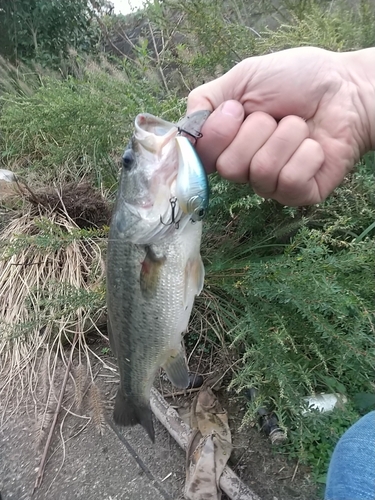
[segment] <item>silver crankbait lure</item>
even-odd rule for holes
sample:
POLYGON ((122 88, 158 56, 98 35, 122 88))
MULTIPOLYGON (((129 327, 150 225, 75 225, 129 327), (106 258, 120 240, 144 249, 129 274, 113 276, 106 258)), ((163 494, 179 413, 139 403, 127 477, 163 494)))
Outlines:
POLYGON ((201 221, 204 217, 207 211, 209 200, 208 180, 204 167, 195 150, 188 138, 181 135, 175 137, 179 158, 178 172, 176 182, 176 197, 182 211, 186 214, 191 214, 191 220, 194 222, 201 221))

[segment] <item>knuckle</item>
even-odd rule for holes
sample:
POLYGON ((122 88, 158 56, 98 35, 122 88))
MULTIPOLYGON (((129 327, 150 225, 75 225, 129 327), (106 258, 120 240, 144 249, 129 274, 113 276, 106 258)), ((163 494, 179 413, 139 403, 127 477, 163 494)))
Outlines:
POLYGON ((234 155, 226 151, 224 151, 217 160, 216 165, 216 169, 219 174, 226 179, 230 181, 237 182, 246 182, 248 174, 246 165, 243 165, 241 161, 234 155))
POLYGON ((194 88, 189 94, 188 98, 189 102, 194 103, 197 101, 199 101, 202 95, 202 87, 196 87, 198 88, 194 88))
POLYGON ((285 168, 281 170, 279 176, 277 189, 280 194, 285 194, 292 195, 300 190, 300 177, 297 169, 285 168))
POLYGON ((277 160, 276 156, 266 150, 262 149, 257 152, 254 156, 251 162, 251 178, 252 182, 256 182, 266 180, 272 176, 272 174, 275 170, 275 165, 277 160))
POLYGON ((304 141, 309 149, 309 151, 311 155, 314 159, 316 163, 321 164, 324 162, 325 157, 324 152, 321 145, 316 141, 310 138, 308 138, 304 141))
POLYGON ((315 175, 317 171, 324 161, 324 153, 319 143, 310 138, 306 138, 301 145, 296 155, 280 172, 278 177, 277 188, 278 193, 284 196, 298 196, 305 187, 307 182, 315 175))
POLYGON ((309 132, 309 129, 307 124, 305 120, 302 118, 298 116, 294 115, 288 115, 280 120, 279 125, 284 127, 291 128, 295 129, 296 128, 300 129, 304 131, 309 132))
POLYGON ((260 111, 255 111, 248 116, 247 121, 252 122, 252 121, 256 122, 257 126, 261 130, 268 130, 272 132, 276 129, 277 125, 276 120, 270 115, 264 112, 260 111))

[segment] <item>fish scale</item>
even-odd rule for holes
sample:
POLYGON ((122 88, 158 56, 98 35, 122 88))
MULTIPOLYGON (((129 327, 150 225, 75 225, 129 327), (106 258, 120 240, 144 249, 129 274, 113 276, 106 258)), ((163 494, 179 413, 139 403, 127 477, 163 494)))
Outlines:
MULTIPOLYGON (((190 238, 182 238, 178 229, 166 243, 157 246, 158 250, 166 256, 166 263, 161 272, 154 296, 151 300, 144 298, 140 286, 141 263, 146 253, 144 246, 125 244, 111 232, 110 237, 112 243, 109 247, 108 256, 109 265, 107 272, 109 276, 114 276, 114 280, 109 279, 110 292, 108 298, 108 310, 112 332, 116 331, 118 335, 111 335, 111 347, 118 360, 122 390, 139 406, 141 412, 147 412, 150 389, 157 371, 167 360, 168 353, 181 350, 181 333, 186 330, 192 307, 193 301, 184 306, 185 273, 186 265, 191 255, 195 256, 199 248, 201 233, 201 223, 195 223, 188 232, 190 238), (126 287, 123 283, 122 276, 126 276, 126 287), (116 263, 114 268, 111 263, 116 263)), ((144 424, 152 439, 154 433, 149 430, 149 424, 144 424)), ((190 383, 188 377, 182 389, 190 383)))

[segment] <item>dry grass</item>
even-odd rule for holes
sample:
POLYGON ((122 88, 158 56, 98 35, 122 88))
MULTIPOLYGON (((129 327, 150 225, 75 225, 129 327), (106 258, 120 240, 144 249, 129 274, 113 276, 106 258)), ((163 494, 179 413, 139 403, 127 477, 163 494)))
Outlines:
MULTIPOLYGON (((61 192, 55 191, 52 197, 44 194, 42 205, 26 200, 23 210, 4 227, 0 235, 0 385, 0 395, 5 409, 11 402, 13 410, 25 396, 31 396, 38 410, 35 419, 39 421, 38 442, 43 441, 51 410, 57 400, 55 388, 56 373, 61 362, 66 369, 74 334, 78 332, 74 358, 76 359, 75 396, 76 410, 80 411, 88 382, 94 380, 90 362, 91 350, 86 341, 87 333, 94 330, 101 335, 97 327, 105 318, 105 301, 103 249, 105 245, 105 229, 101 237, 93 229, 81 229, 69 213, 69 205, 61 192)), ((82 213, 78 210, 73 186, 69 186, 69 194, 79 224, 82 228, 82 213)), ((77 193, 82 195, 82 186, 77 186, 77 193)), ((88 219, 88 227, 95 225, 88 219)))
POLYGON ((104 430, 105 424, 105 414, 103 400, 102 395, 100 389, 97 384, 93 382, 90 387, 89 394, 89 401, 92 419, 94 424, 100 435, 102 435, 104 430))

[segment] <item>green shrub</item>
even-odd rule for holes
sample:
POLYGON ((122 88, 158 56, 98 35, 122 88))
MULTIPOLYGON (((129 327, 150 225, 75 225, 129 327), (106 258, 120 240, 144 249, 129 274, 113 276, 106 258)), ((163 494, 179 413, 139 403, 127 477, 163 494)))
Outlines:
POLYGON ((139 73, 135 71, 121 71, 103 59, 101 65, 89 61, 80 63, 81 77, 70 76, 62 80, 52 76, 44 78, 39 88, 31 95, 4 95, 0 122, 2 158, 4 163, 22 175, 34 181, 41 179, 45 184, 57 179, 64 182, 87 176, 96 176, 100 181, 108 175, 108 170, 116 172, 115 166, 133 131, 134 118, 138 113, 146 111, 172 118, 182 114, 182 103, 172 96, 167 100, 160 100, 161 90, 156 83, 139 78, 139 73))
POLYGON ((163 53, 166 71, 183 93, 187 87, 191 88, 225 72, 238 62, 247 57, 297 46, 311 45, 337 51, 350 50, 373 46, 375 42, 375 7, 373 2, 364 0, 355 3, 342 0, 331 1, 319 0, 286 0, 279 2, 265 0, 258 2, 215 0, 165 0, 161 3, 157 2, 149 7, 147 14, 156 27, 161 30, 170 47, 167 55, 163 53), (171 65, 178 66, 178 75, 172 72, 171 65))
POLYGON ((276 412, 290 439, 284 449, 311 464, 318 476, 325 473, 329 453, 317 459, 320 449, 330 450, 338 436, 359 414, 352 409, 357 393, 370 393, 374 391, 372 376, 375 365, 375 343, 373 333, 375 325, 375 295, 373 286, 375 215, 374 155, 370 154, 325 203, 305 209, 286 209, 274 202, 264 201, 242 188, 217 179, 212 188, 214 201, 210 212, 204 253, 207 273, 206 286, 219 302, 220 315, 227 318, 226 338, 243 359, 230 386, 239 393, 251 387, 256 388, 260 397, 249 405, 245 421, 254 421, 259 406, 266 406, 276 412), (327 434, 329 438, 311 454, 312 419, 301 417, 302 398, 314 393, 345 393, 351 402, 332 421, 328 415, 320 418, 320 436, 327 434), (329 433, 332 425, 337 427, 337 433, 329 433))

